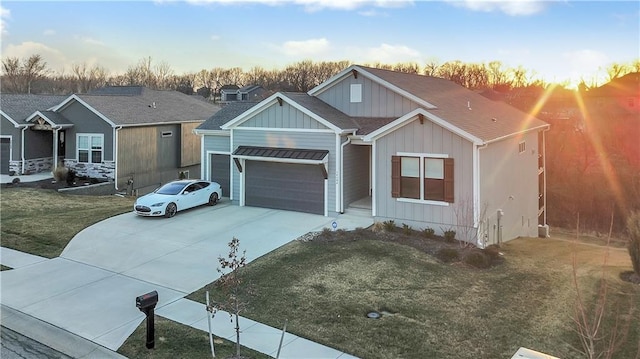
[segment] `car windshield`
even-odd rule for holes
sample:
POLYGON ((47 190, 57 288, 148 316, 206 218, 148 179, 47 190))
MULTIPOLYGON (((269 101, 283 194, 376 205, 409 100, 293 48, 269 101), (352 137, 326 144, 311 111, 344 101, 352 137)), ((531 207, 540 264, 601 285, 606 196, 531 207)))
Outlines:
POLYGON ((173 195, 177 194, 185 187, 185 183, 168 183, 156 190, 155 193, 167 195, 173 195))

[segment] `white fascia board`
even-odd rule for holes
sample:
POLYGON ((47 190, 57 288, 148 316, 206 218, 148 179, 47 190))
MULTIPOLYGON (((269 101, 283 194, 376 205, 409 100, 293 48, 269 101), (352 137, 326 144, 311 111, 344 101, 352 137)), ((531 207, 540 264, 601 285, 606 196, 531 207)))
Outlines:
POLYGON ((203 136, 206 135, 230 137, 230 131, 218 130, 195 129, 193 131, 194 134, 203 136))
MULTIPOLYGON (((75 126, 72 124, 56 124, 51 121, 47 116, 43 114, 39 111, 37 111, 34 113, 25 120, 26 122, 30 122, 37 117, 40 117, 53 127, 64 128, 69 128, 75 126)), ((32 125, 34 124, 29 124, 32 125)))
POLYGON ((308 92, 308 94, 314 96, 318 95, 331 87, 336 83, 346 77, 351 75, 353 70, 364 76, 370 80, 379 84, 419 104, 428 109, 434 109, 438 107, 414 95, 376 76, 356 65, 352 65, 324 82, 308 92))
POLYGON ((18 128, 22 127, 26 127, 29 125, 25 124, 20 124, 17 122, 10 116, 4 112, 5 111, 0 110, 0 114, 6 118, 12 123, 14 124, 14 127, 18 128))
POLYGON ((518 135, 527 133, 533 131, 545 130, 545 131, 550 129, 550 125, 549 124, 545 124, 543 125, 516 132, 487 141, 486 140, 486 144, 490 144, 496 142, 498 142, 511 137, 518 135))
POLYGON ((101 113, 88 104, 75 94, 73 94, 65 100, 60 104, 54 107, 52 110, 57 112, 61 109, 67 106, 70 102, 74 100, 78 102, 84 106, 111 126, 115 128, 117 125, 101 113))
POLYGON ((423 109, 419 108, 406 114, 390 123, 371 133, 363 137, 363 141, 369 142, 382 137, 404 126, 417 119, 419 115, 423 115, 429 120, 469 141, 477 145, 480 145, 484 143, 482 140, 476 137, 440 118, 423 109))

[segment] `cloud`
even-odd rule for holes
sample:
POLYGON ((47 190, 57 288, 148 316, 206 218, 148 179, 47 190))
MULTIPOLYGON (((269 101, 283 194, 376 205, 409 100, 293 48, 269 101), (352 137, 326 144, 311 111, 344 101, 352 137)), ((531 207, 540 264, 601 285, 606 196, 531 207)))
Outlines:
POLYGON ((304 57, 308 56, 317 55, 324 53, 330 48, 330 42, 325 38, 319 38, 317 39, 311 39, 300 41, 287 41, 278 47, 281 52, 287 55, 291 56, 304 57))
POLYGON ((47 29, 43 31, 43 35, 48 36, 52 36, 56 34, 56 31, 52 29, 47 29))
POLYGON ((212 41, 216 41, 221 39, 221 36, 219 35, 214 34, 210 36, 210 38, 212 41))
POLYGON ((10 44, 3 50, 3 57, 16 57, 20 59, 27 58, 33 55, 39 54, 47 63, 47 67, 55 70, 64 68, 66 61, 65 55, 60 51, 50 47, 44 44, 30 41, 26 41, 18 45, 10 44))
POLYGON ((80 41, 85 44, 93 45, 104 46, 104 44, 102 41, 85 36, 79 35, 75 35, 74 37, 75 39, 80 41))
POLYGON ((511 16, 526 16, 535 14, 543 11, 550 2, 547 0, 445 0, 449 3, 453 4, 454 6, 466 8, 473 11, 490 12, 499 11, 511 16))
POLYGON ((591 77, 598 77, 603 70, 606 74, 606 68, 611 61, 609 57, 604 53, 594 50, 585 49, 566 52, 561 55, 568 70, 567 77, 572 81, 581 80, 579 79, 591 80, 591 77))
MULTIPOLYGON (((188 3, 199 5, 213 4, 228 5, 257 4, 262 4, 271 6, 275 6, 291 4, 299 5, 304 7, 305 11, 312 12, 320 11, 325 9, 334 10, 353 10, 365 7, 390 8, 406 7, 413 4, 414 0, 187 0, 188 3)), ((167 0, 156 0, 157 3, 167 2, 167 0)))
POLYGON ((364 52, 365 61, 385 63, 393 63, 417 61, 421 61, 421 55, 419 51, 404 45, 393 45, 384 43, 377 47, 365 49, 364 52))
POLYGON ((0 32, 1 34, 5 34, 7 33, 7 29, 6 20, 7 20, 11 17, 10 10, 0 6, 0 32))

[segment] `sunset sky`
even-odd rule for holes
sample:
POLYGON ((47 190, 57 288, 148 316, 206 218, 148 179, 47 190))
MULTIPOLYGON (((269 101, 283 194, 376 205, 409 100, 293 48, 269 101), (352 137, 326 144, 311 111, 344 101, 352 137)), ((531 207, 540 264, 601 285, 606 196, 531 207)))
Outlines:
POLYGON ((41 2, 4 0, 0 6, 2 40, 1 57, 27 57, 33 54, 41 54, 51 70, 68 72, 72 64, 100 65, 113 73, 121 73, 144 57, 151 57, 153 62, 166 62, 179 74, 217 67, 241 67, 246 70, 258 65, 266 69, 282 68, 300 60, 347 60, 360 64, 376 62, 389 63, 413 61, 423 65, 429 61, 443 62, 457 60, 470 63, 487 63, 496 59, 509 67, 522 66, 537 78, 550 82, 577 82, 582 78, 588 81, 605 74, 604 69, 611 63, 630 63, 640 57, 640 1, 448 1, 266 0, 244 1, 221 0, 161 1, 50 1, 41 2))

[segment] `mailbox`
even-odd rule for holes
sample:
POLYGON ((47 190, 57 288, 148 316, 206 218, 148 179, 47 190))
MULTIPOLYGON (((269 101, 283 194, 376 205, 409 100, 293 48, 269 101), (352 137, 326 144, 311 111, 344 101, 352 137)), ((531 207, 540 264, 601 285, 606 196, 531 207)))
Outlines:
POLYGON ((158 295, 157 291, 153 291, 137 297, 136 298, 136 307, 146 315, 147 322, 146 341, 146 347, 149 349, 153 349, 155 344, 154 309, 158 301, 158 295))
POLYGON ((153 291, 137 297, 136 298, 136 307, 142 310, 143 309, 150 308, 154 308, 158 301, 158 295, 157 291, 153 291))

